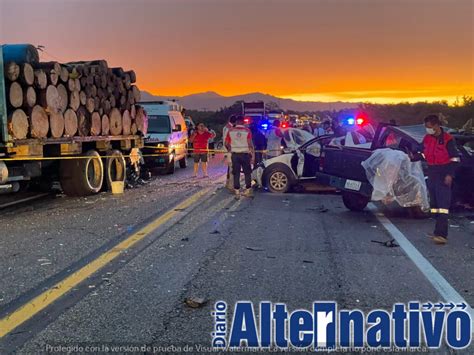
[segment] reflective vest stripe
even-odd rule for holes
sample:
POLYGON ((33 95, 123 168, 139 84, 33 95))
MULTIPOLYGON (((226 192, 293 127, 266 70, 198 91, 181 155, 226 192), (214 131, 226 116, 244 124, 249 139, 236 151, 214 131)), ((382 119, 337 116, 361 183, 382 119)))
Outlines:
POLYGON ((430 209, 430 212, 433 213, 445 214, 449 214, 449 209, 441 209, 443 208, 437 209, 432 209, 434 208, 430 209))

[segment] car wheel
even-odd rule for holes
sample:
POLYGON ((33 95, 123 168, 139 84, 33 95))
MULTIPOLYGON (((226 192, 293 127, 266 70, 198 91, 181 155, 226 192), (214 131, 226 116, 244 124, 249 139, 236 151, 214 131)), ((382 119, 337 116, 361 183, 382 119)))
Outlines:
POLYGON ((352 211, 359 211, 357 212, 364 210, 370 200, 370 197, 362 195, 358 193, 349 192, 347 191, 343 191, 342 194, 343 204, 344 202, 345 207, 352 211))
POLYGON ((290 189, 291 185, 291 178, 287 172, 282 169, 276 168, 272 168, 266 175, 266 186, 271 192, 276 193, 286 193, 290 189))

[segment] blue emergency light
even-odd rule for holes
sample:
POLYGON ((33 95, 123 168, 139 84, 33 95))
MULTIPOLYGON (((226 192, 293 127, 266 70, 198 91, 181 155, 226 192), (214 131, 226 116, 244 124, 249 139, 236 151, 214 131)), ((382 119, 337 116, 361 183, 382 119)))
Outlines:
POLYGON ((353 118, 348 118, 347 120, 347 124, 350 125, 354 125, 355 123, 355 119, 353 118))

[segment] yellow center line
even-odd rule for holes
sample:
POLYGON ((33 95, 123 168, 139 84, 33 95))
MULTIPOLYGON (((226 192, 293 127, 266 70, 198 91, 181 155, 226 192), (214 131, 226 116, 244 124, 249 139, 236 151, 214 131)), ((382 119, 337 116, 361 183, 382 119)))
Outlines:
POLYGON ((91 262, 56 284, 30 301, 0 320, 0 338, 2 338, 16 328, 34 316, 96 272, 112 261, 124 251, 143 239, 163 224, 167 222, 182 210, 188 208, 211 190, 211 188, 206 188, 196 193, 159 217, 109 250, 104 253, 91 262))

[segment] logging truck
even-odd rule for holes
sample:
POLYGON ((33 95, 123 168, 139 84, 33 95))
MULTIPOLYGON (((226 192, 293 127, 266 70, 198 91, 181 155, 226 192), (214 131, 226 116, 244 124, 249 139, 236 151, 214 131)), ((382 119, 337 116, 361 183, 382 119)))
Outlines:
POLYGON ((0 45, 0 193, 15 192, 24 187, 35 183, 47 189, 55 180, 59 182, 65 194, 76 196, 90 195, 111 187, 113 181, 125 181, 127 164, 135 164, 139 158, 139 149, 143 147, 147 124, 145 110, 135 103, 140 102, 140 92, 135 85, 136 77, 134 71, 125 71, 121 68, 109 68, 105 60, 63 63, 51 62, 40 62, 37 48, 28 44, 0 45))

